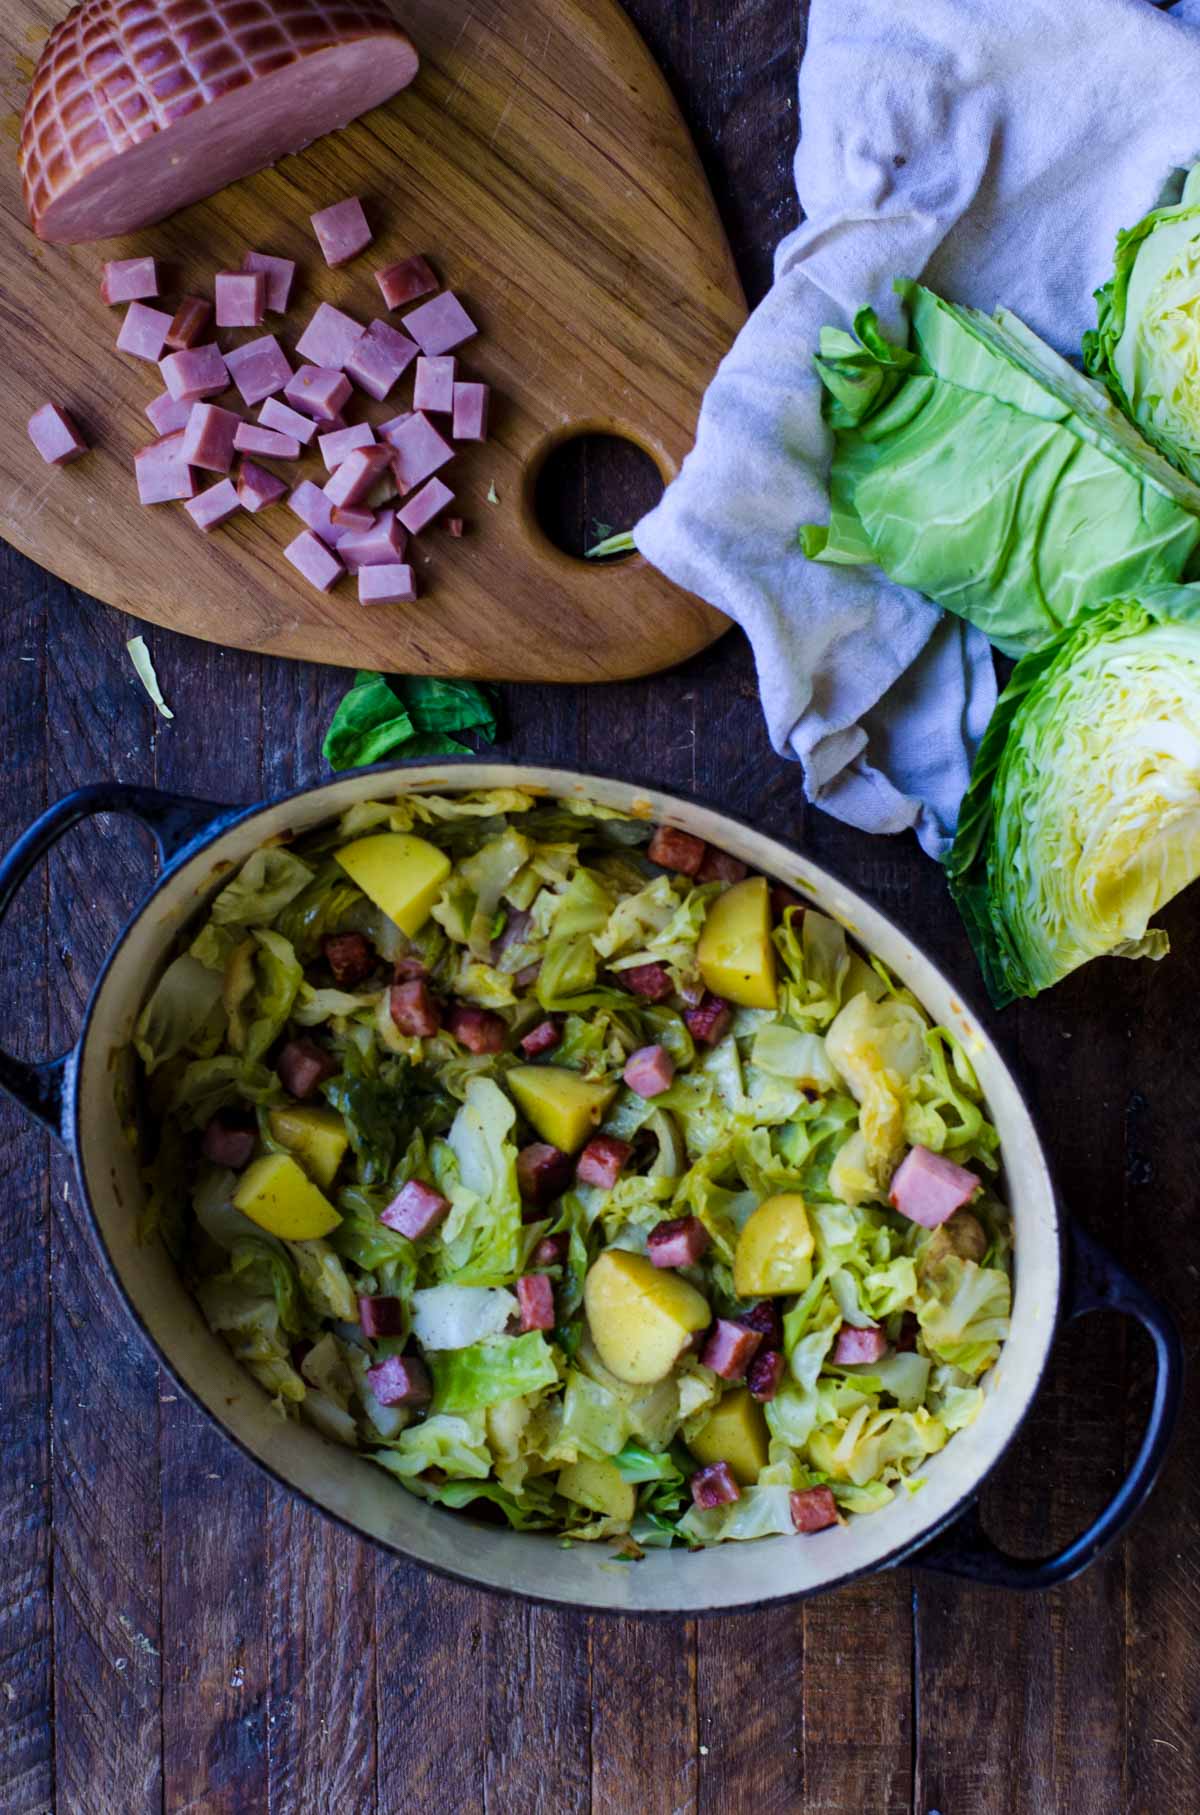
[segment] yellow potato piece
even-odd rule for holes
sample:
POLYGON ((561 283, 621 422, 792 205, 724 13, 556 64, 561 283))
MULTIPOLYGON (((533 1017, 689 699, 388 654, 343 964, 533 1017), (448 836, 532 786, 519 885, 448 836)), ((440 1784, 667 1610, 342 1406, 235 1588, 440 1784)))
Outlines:
POLYGON ((450 857, 424 839, 405 833, 381 833, 360 838, 335 853, 338 863, 376 906, 408 936, 413 936, 425 923, 451 868, 450 857))
POLYGON ((349 1138, 341 1115, 331 1108, 298 1106, 276 1108, 269 1111, 269 1125, 273 1138, 297 1157, 306 1172, 322 1190, 327 1190, 332 1184, 349 1144, 349 1138))
POLYGON ((769 1435, 763 1411, 746 1387, 739 1387, 725 1394, 709 1417, 688 1443, 688 1447, 702 1466, 724 1460, 740 1486, 754 1485, 769 1459, 769 1435))
POLYGON ((636 1490, 633 1484, 625 1481, 614 1464, 608 1461, 584 1458, 560 1470, 556 1483, 558 1491, 564 1497, 592 1511, 625 1521, 632 1520, 636 1507, 636 1490))
POLYGON ((616 1092, 616 1084, 588 1079, 565 1067, 535 1065, 516 1067, 507 1074, 506 1081, 518 1105, 534 1129, 546 1141, 568 1153, 576 1152, 600 1123, 616 1092))
POLYGON ((243 1175, 233 1200, 235 1207, 260 1226, 281 1239, 298 1241, 323 1237, 341 1222, 340 1215, 290 1155, 271 1153, 253 1162, 243 1175))
POLYGON ((708 990, 734 1003, 751 1008, 775 1009, 777 1002, 775 952, 772 939, 768 884, 765 878, 757 875, 734 885, 716 897, 710 905, 697 949, 697 963, 708 990))
POLYGON ((739 1235, 734 1258, 734 1288, 739 1297, 783 1295, 805 1291, 811 1282, 811 1258, 815 1245, 802 1195, 787 1192, 766 1198, 750 1216, 739 1235))
POLYGON ((709 1326, 711 1311, 703 1295, 673 1271, 656 1268, 647 1257, 615 1248, 602 1252, 590 1269, 585 1282, 584 1307, 593 1342, 605 1367, 618 1379, 631 1384, 650 1384, 667 1377, 692 1334, 709 1326))

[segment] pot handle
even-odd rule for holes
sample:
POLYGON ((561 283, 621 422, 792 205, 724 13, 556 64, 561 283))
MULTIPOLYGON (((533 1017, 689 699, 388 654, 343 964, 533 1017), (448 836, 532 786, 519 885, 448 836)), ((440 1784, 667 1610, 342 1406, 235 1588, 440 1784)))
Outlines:
MULTIPOLYGON (((242 810, 129 784, 93 783, 66 796, 44 812, 15 843, 0 862, 0 924, 21 885, 40 859, 77 823, 100 812, 131 813, 152 832, 161 864, 167 865, 199 835, 242 810)), ((65 1144, 64 1098, 77 1047, 53 1059, 40 1062, 24 1061, 0 1049, 0 1089, 65 1144)))
POLYGON ((1141 1444, 1130 1468, 1113 1497, 1085 1531, 1049 1558, 1023 1559, 1009 1556, 984 1532, 974 1500, 959 1519, 911 1560, 916 1565, 993 1586, 1041 1590, 1069 1580, 1091 1565, 1124 1531, 1151 1493, 1168 1450, 1181 1403, 1185 1366, 1181 1339, 1171 1314, 1127 1273, 1110 1254, 1072 1221, 1069 1225, 1064 1322, 1098 1310, 1116 1310, 1139 1320, 1154 1344, 1156 1370, 1154 1398, 1141 1444))

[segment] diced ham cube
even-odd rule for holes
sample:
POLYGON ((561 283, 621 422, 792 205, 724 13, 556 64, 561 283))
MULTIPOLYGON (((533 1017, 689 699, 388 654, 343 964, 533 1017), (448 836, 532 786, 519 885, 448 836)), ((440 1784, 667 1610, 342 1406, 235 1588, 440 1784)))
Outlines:
POLYGON ((349 990, 365 980, 374 968, 376 961, 374 949, 364 934, 354 931, 323 936, 321 943, 322 953, 338 987, 349 990))
POLYGON ((311 223, 327 265, 335 268, 346 263, 370 245, 372 236, 360 198, 352 196, 312 214, 311 223))
POLYGON ((380 1405, 391 1406, 403 1405, 418 1406, 428 1404, 432 1397, 432 1384, 425 1364, 417 1356, 389 1356, 366 1371, 366 1380, 373 1395, 380 1405))
POLYGON ((184 431, 178 431, 134 453, 134 464, 140 504, 147 505, 192 498, 197 490, 194 472, 181 457, 184 431))
POLYGON ((356 448, 350 451, 337 467, 324 487, 326 496, 333 507, 353 506, 363 499, 381 470, 389 463, 391 456, 387 446, 371 445, 356 448))
POLYGON ((312 481, 304 480, 292 492, 288 500, 288 508, 329 546, 336 546, 341 532, 332 524, 332 507, 322 491, 312 481))
POLYGON ((394 470, 399 491, 403 496, 422 483, 453 458, 454 450, 426 415, 416 412, 383 424, 379 433, 394 451, 394 470))
POLYGON ((580 1183, 593 1185, 606 1189, 612 1188, 632 1155, 632 1145, 614 1137, 599 1135, 592 1138, 583 1149, 576 1164, 576 1178, 580 1183))
POLYGON ((654 962, 625 969, 615 974, 617 981, 630 992, 651 1003, 659 1003, 669 998, 674 992, 674 985, 665 964, 654 962))
POLYGON ((483 442, 487 439, 490 396, 490 388, 485 384, 473 382, 456 382, 453 389, 453 405, 452 434, 455 441, 483 442))
POLYGON ((655 1097, 670 1088, 675 1074, 675 1063, 661 1044, 653 1044, 636 1050, 628 1059, 623 1074, 624 1083, 638 1095, 647 1099, 655 1097))
POLYGON ((410 534, 417 534, 429 524, 454 498, 454 492, 438 478, 432 478, 400 507, 397 513, 399 521, 410 534))
POLYGON ((680 829, 660 824, 656 829, 647 848, 647 855, 651 861, 667 869, 694 877, 703 863, 707 849, 704 841, 680 829))
POLYGON ((186 348, 170 354, 161 361, 160 369, 170 395, 175 399, 194 401, 221 393, 228 387, 230 372, 218 346, 214 342, 205 345, 186 348))
POLYGON ((328 592, 345 573, 345 569, 331 550, 310 531, 305 530, 283 549, 284 556, 293 567, 319 591, 328 592))
POLYGON ((403 326, 425 354, 432 356, 448 353, 478 332, 477 327, 453 291, 446 291, 403 318, 403 326))
POLYGON ((300 1038, 286 1042, 280 1053, 275 1068, 285 1090, 294 1098, 304 1101, 313 1095, 321 1082, 337 1073, 338 1067, 336 1059, 310 1039, 300 1038))
POLYGON ((708 1333, 700 1354, 701 1363, 723 1378, 734 1381, 742 1379, 750 1362, 761 1346, 762 1338, 760 1333, 732 1320, 718 1318, 708 1333))
POLYGON ((318 436, 317 444, 327 471, 332 474, 353 450, 374 445, 376 440, 374 432, 369 423, 360 423, 334 431, 322 433, 318 436))
POLYGON ((305 364, 284 385, 283 394, 289 403, 322 422, 336 422, 341 408, 351 395, 352 387, 349 379, 338 369, 321 367, 305 364))
POLYGON ((296 351, 300 358, 319 368, 342 370, 365 331, 363 325, 347 314, 327 303, 320 303, 296 344, 296 351))
POLYGON ((533 1264, 542 1267, 561 1266, 566 1264, 569 1251, 569 1236, 565 1231, 541 1238, 534 1247, 531 1258, 533 1264))
POLYGON ((359 1320, 364 1336, 371 1340, 403 1335, 405 1327, 404 1302, 398 1297, 390 1295, 363 1296, 358 1297, 359 1320))
POLYGON ((247 407, 278 393, 287 392, 293 378, 290 362, 275 335, 266 334, 231 350, 224 356, 229 372, 247 407))
POLYGON ((783 1344, 783 1328, 780 1310, 772 1300, 764 1299, 754 1306, 747 1312, 740 1314, 735 1321, 747 1328, 762 1334, 767 1349, 781 1348, 783 1344))
POLYGON ((217 1111, 207 1124, 201 1144, 204 1157, 216 1166, 236 1171, 242 1170, 253 1157, 257 1143, 257 1126, 248 1116, 229 1110, 217 1111))
POLYGON ((517 1176, 520 1195, 525 1201, 537 1205, 544 1205, 563 1194, 572 1184, 574 1173, 573 1164, 569 1155, 548 1143, 534 1142, 519 1151, 517 1161, 517 1176))
POLYGON ((440 1006, 431 994, 427 983, 422 979, 415 979, 393 985, 390 989, 389 1006, 393 1023, 402 1034, 411 1037, 427 1038, 437 1033, 442 1021, 440 1006))
POLYGON ((783 1351, 776 1349, 761 1350, 752 1360, 747 1370, 746 1381, 751 1397, 761 1403, 769 1402, 776 1396, 783 1377, 785 1366, 785 1357, 783 1351))
POLYGON ((374 319, 345 362, 344 369, 349 378, 376 401, 384 400, 409 365, 418 355, 416 344, 406 335, 382 320, 374 319))
POLYGON ((769 899, 773 919, 777 922, 782 922, 789 911, 794 910, 803 913, 806 906, 801 896, 785 885, 774 883, 769 888, 769 899))
POLYGON ((920 1145, 912 1147, 892 1176, 888 1198, 895 1209, 910 1220, 926 1228, 936 1228, 972 1199, 980 1188, 980 1180, 975 1174, 920 1145))
POLYGON ((165 390, 145 407, 145 413, 158 435, 162 437, 185 428, 194 404, 191 399, 175 399, 165 390))
POLYGON ((791 1491, 789 1498, 791 1516, 795 1530, 800 1533, 816 1532, 838 1523, 837 1506, 831 1489, 824 1485, 804 1490, 791 1491))
POLYGON ((553 1330, 556 1322, 553 1282, 543 1273, 518 1277, 515 1286, 520 1309, 520 1323, 522 1332, 553 1330))
POLYGON ((70 463, 89 450, 69 415, 53 403, 45 403, 28 419, 27 432, 43 462, 60 466, 70 463))
POLYGON ((317 434, 318 424, 273 396, 264 401, 260 410, 258 420, 263 427, 270 428, 291 437, 303 446, 309 445, 317 434))
POLYGON ((237 451, 278 459, 296 459, 300 457, 301 445, 295 438, 258 424, 241 422, 235 434, 234 445, 237 451))
MULTIPOLYGON (((243 456, 240 463, 237 484, 239 500, 243 508, 254 514, 279 500, 288 492, 286 482, 243 456)), ((284 553, 294 566, 298 564, 289 550, 285 548, 284 553)))
POLYGON ((418 411, 452 413, 455 405, 457 361, 453 355, 430 357, 422 355, 416 359, 413 394, 413 409, 418 411))
POLYGON ((706 991, 697 1007, 685 1011, 683 1019, 694 1039, 703 1044, 715 1046, 724 1038, 732 1022, 733 1014, 731 1005, 725 1000, 706 991))
POLYGON ((244 256, 242 270, 248 272, 261 272, 265 281, 265 308, 274 313, 286 313, 296 268, 294 261, 253 251, 248 251, 244 256))
POLYGON ((404 563, 378 563, 360 567, 357 574, 359 602, 364 605, 406 603, 415 601, 418 595, 415 572, 412 566, 404 563))
POLYGON ((107 261, 104 266, 100 290, 101 301, 109 306, 157 296, 159 292, 159 279, 156 261, 153 257, 144 256, 121 260, 107 261))
POLYGON ((647 1239, 647 1254, 654 1265, 663 1269, 697 1265, 709 1247, 711 1238, 703 1224, 694 1214, 658 1223, 650 1232, 647 1239))
POLYGON ((882 1327, 872 1325, 863 1329, 843 1322, 838 1332, 834 1345, 831 1360, 838 1365, 853 1365, 878 1361, 887 1350, 887 1339, 882 1327))
POLYGON ((265 313, 266 283, 263 272, 219 272, 214 280, 216 326, 231 328, 259 326, 265 313))
POLYGON ((412 1179, 407 1182, 392 1201, 380 1214, 380 1221, 414 1241, 424 1238, 443 1220, 450 1208, 449 1201, 432 1187, 420 1180, 412 1179))
POLYGON ((507 1025, 501 1016, 491 1011, 470 1004, 456 1003, 451 1006, 446 1023, 447 1031, 462 1045, 475 1054, 494 1053, 503 1051, 507 1036, 507 1025))
POLYGON ((182 300, 174 316, 164 344, 174 350, 184 350, 195 346, 207 328, 213 312, 211 304, 205 299, 189 296, 182 300))
POLYGON ((698 869, 695 873, 695 880, 699 883, 719 881, 734 883, 744 880, 748 873, 748 866, 742 861, 712 847, 708 846, 698 869))
POLYGON ((562 1035, 560 1026, 552 1019, 548 1018, 535 1025, 519 1042, 522 1052, 529 1058, 536 1058, 554 1049, 560 1044, 562 1035))
POLYGON ((397 956, 393 965, 393 981, 401 982, 428 977, 428 968, 423 958, 417 952, 408 952, 397 956))
POLYGON ((340 537, 337 546, 339 558, 352 574, 364 568, 393 566, 401 563, 407 542, 406 532, 397 524, 394 510, 388 509, 379 512, 371 527, 362 531, 348 533, 340 537))
POLYGON ((342 540, 351 535, 358 536, 368 534, 375 526, 375 517, 373 512, 365 507, 357 508, 335 505, 330 508, 330 518, 339 549, 342 540))
POLYGON ((388 309, 395 309, 437 290, 438 280, 425 259, 418 254, 376 271, 375 276, 388 309))
POLYGON ((711 1509, 738 1501, 740 1497, 740 1489, 728 1464, 722 1460, 705 1466, 691 1476, 690 1486, 694 1504, 701 1509, 711 1509))
POLYGON ((167 334, 172 326, 172 317, 163 311, 150 308, 141 302, 135 301, 129 305, 116 341, 117 349, 148 361, 157 362, 161 357, 167 334))
POLYGON ((240 418, 230 411, 206 402, 197 402, 192 405, 183 436, 181 457, 188 465, 227 475, 232 468, 237 434, 241 426, 240 418))
POLYGON ((231 479, 227 478, 185 502, 184 508, 201 530, 208 532, 227 521, 241 507, 236 488, 231 479))

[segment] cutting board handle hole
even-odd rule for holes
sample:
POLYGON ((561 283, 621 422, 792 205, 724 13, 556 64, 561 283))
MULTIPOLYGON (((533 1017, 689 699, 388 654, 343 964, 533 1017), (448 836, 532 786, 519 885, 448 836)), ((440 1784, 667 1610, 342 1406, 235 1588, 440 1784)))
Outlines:
MULTIPOLYGON (((549 438, 528 469, 527 506, 534 530, 562 554, 582 562, 588 550, 609 536, 629 530, 662 498, 665 477, 655 457, 627 435, 588 426, 549 438)), ((617 554, 589 563, 596 568, 641 560, 634 554, 617 554)))

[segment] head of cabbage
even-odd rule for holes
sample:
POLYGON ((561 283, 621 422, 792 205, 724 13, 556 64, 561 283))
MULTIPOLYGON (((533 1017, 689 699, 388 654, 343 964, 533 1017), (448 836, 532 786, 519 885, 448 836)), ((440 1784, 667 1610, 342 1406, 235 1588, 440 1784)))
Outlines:
POLYGON ((1148 926, 1153 915, 1200 874, 1200 584, 1153 588, 1105 603, 1016 667, 981 744, 946 870, 996 1006, 1035 995, 1097 955, 1162 958, 1168 948, 1167 935, 1148 926))
POLYGON ((1112 278, 1096 293, 1098 325, 1084 336, 1083 354, 1086 370, 1105 384, 1116 402, 1155 447, 1192 480, 1200 481, 1200 167, 1190 170, 1178 202, 1154 209, 1134 226, 1118 233, 1112 278))

